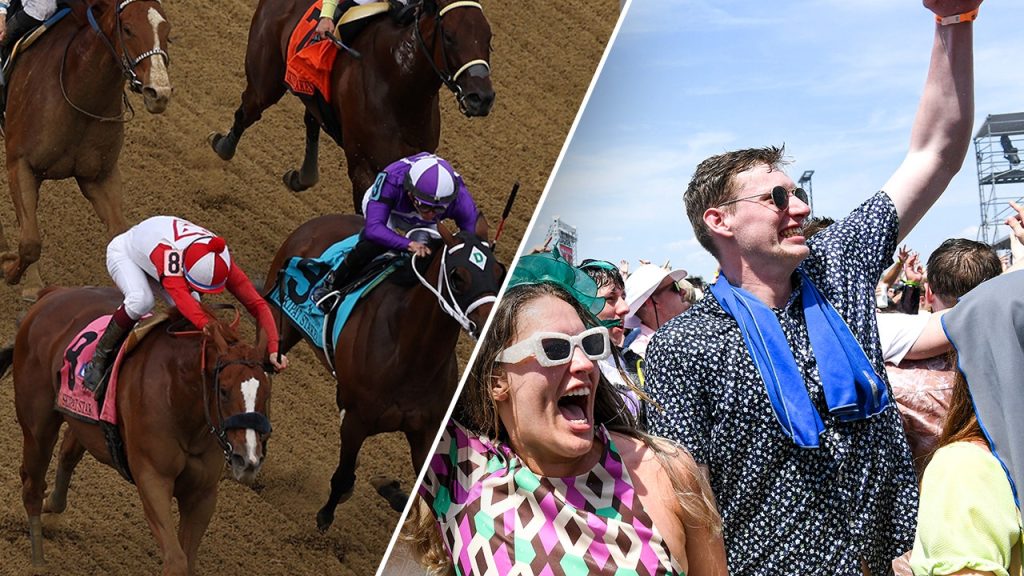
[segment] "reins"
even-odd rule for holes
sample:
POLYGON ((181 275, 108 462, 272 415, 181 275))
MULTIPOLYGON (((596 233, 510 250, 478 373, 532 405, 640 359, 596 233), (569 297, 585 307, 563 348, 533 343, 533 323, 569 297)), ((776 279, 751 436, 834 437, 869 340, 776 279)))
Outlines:
POLYGON ((483 304, 496 302, 496 295, 479 298, 470 304, 466 310, 462 310, 456 298, 446 272, 448 251, 460 248, 464 244, 460 244, 450 248, 445 246, 440 255, 440 267, 436 287, 431 284, 419 271, 415 264, 418 257, 414 252, 411 259, 411 265, 414 273, 422 286, 432 293, 437 299, 441 309, 455 320, 469 335, 475 342, 476 338, 473 331, 477 325, 468 317, 473 311, 483 304))
POLYGON ((459 0, 439 9, 436 15, 431 47, 428 48, 420 30, 420 20, 425 11, 421 5, 417 12, 414 33, 431 66, 438 77, 447 88, 455 94, 461 111, 465 112, 465 95, 457 82, 460 75, 473 66, 482 65, 490 72, 489 63, 483 59, 472 60, 464 64, 453 74, 448 73, 448 64, 447 53, 443 40, 441 46, 443 70, 434 62, 434 54, 438 39, 443 33, 442 21, 444 15, 455 8, 475 8, 482 11, 483 7, 479 2, 471 0, 459 0))
MULTIPOLYGON (((172 326, 168 326, 167 333, 174 337, 200 336, 200 369, 204 411, 209 433, 213 435, 223 452, 226 461, 230 461, 234 449, 227 436, 228 431, 234 429, 249 429, 263 435, 268 434, 273 430, 269 420, 264 414, 257 412, 243 412, 224 418, 221 397, 217 394, 215 420, 210 408, 210 389, 219 390, 219 382, 221 371, 233 364, 262 369, 266 373, 266 366, 261 362, 250 360, 232 360, 225 362, 218 361, 214 367, 212 383, 207 380, 206 348, 209 337, 204 330, 187 330, 171 331, 172 326)), ((210 306, 214 308, 229 308, 235 311, 235 317, 231 325, 232 329, 238 326, 240 315, 235 307, 229 304, 210 306)))
MULTIPOLYGON (((128 53, 124 41, 121 14, 125 7, 136 1, 151 1, 159 4, 161 0, 124 0, 116 6, 116 20, 118 39, 122 49, 120 55, 109 37, 102 31, 94 14, 92 5, 87 6, 86 11, 87 20, 91 27, 95 31, 120 67, 123 75, 129 87, 132 92, 141 93, 143 85, 135 71, 138 64, 147 59, 158 55, 163 58, 165 66, 169 64, 169 55, 162 49, 155 48, 146 51, 136 57, 131 57, 128 53)), ((124 107, 121 113, 116 116, 106 117, 88 112, 72 102, 67 92, 64 80, 64 74, 67 57, 71 45, 78 34, 74 34, 69 39, 62 57, 59 75, 59 82, 64 99, 73 109, 90 118, 102 122, 117 122, 126 123, 134 118, 135 112, 127 96, 122 89, 122 96, 124 107)))

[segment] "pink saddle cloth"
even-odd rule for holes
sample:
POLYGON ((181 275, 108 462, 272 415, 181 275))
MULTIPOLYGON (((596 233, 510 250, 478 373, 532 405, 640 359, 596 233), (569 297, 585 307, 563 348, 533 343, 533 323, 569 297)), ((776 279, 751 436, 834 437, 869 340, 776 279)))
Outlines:
POLYGON ((104 400, 102 410, 100 410, 92 392, 83 386, 83 374, 85 367, 91 359, 95 351, 98 339, 110 321, 111 315, 105 315, 94 320, 78 333, 65 350, 61 369, 59 374, 60 380, 56 404, 56 408, 64 413, 89 422, 102 421, 117 425, 116 394, 119 370, 124 354, 124 346, 120 348, 114 362, 104 400))

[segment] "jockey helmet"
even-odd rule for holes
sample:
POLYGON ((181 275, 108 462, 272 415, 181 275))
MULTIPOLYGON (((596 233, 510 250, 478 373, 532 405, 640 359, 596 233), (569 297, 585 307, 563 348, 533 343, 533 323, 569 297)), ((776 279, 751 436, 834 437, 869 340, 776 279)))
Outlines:
POLYGON ((413 162, 404 180, 405 189, 416 203, 439 209, 445 208, 455 199, 456 187, 456 178, 454 170, 448 162, 430 153, 413 162))
POLYGON ((219 293, 224 289, 231 267, 231 261, 230 254, 223 239, 215 236, 205 236, 194 241, 186 247, 182 255, 184 276, 191 288, 202 293, 219 293))

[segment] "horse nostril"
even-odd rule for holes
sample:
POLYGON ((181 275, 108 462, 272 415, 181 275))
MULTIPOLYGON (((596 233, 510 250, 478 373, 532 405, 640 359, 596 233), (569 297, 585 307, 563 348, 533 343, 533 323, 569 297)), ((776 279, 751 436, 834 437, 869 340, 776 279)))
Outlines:
POLYGON ((237 454, 232 454, 230 460, 231 466, 235 468, 246 468, 247 464, 245 460, 241 455, 237 454))
POLYGON ((145 98, 155 100, 158 98, 158 93, 154 88, 150 87, 143 87, 143 94, 145 98))

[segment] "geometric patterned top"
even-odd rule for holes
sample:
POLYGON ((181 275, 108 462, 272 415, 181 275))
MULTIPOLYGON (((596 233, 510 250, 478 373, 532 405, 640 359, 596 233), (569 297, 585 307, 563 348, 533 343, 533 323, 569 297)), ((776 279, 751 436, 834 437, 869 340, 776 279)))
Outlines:
POLYGON ((562 575, 606 574, 641 575, 683 574, 650 518, 645 512, 621 458, 604 427, 599 427, 596 438, 605 448, 597 465, 586 474, 561 479, 538 476, 528 469, 507 445, 473 434, 451 419, 433 456, 419 492, 433 511, 457 574, 562 575))

